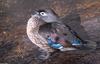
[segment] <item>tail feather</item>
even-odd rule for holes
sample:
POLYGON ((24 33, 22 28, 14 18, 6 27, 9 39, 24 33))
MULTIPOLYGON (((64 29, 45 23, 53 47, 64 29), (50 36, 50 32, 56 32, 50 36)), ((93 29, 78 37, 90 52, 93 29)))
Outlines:
POLYGON ((86 47, 92 49, 96 49, 97 45, 97 43, 93 41, 89 40, 86 40, 86 44, 83 45, 86 47))

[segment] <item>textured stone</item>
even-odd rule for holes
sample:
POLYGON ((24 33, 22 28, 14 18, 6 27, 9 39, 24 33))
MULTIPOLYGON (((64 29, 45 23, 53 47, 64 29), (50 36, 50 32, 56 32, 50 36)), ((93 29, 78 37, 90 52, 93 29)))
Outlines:
POLYGON ((72 52, 56 53, 49 59, 43 62, 40 62, 42 61, 36 59, 36 55, 38 52, 38 47, 31 43, 31 42, 28 38, 26 34, 26 25, 29 18, 30 17, 33 10, 41 8, 52 8, 59 16, 65 18, 63 19, 65 23, 72 27, 72 29, 76 31, 83 39, 90 39, 95 41, 99 41, 100 43, 100 21, 99 17, 100 15, 100 0, 64 0, 0 0, 0 63, 17 64, 100 64, 100 50, 98 50, 93 52, 83 51, 84 52, 78 51, 72 52))

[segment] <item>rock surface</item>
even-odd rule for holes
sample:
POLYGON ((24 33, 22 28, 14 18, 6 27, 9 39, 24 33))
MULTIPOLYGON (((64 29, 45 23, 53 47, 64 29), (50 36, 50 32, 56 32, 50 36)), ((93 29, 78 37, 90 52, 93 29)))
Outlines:
POLYGON ((99 64, 100 62, 100 50, 98 49, 94 51, 76 51, 66 52, 60 53, 62 52, 56 53, 51 57, 47 60, 43 62, 40 61, 35 58, 38 51, 38 47, 33 44, 32 43, 28 38, 26 34, 26 27, 27 21, 29 18, 31 14, 34 9, 43 8, 52 8, 60 17, 64 17, 63 21, 67 24, 71 26, 73 30, 74 30, 84 39, 90 39, 94 41, 100 42, 100 22, 100 1, 98 0, 62 0, 0 0, 0 63, 17 64, 99 64))

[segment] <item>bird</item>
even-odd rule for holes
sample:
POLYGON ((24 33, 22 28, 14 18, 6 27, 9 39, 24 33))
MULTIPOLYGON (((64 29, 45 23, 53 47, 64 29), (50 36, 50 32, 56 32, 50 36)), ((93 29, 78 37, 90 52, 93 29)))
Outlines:
POLYGON ((72 39, 73 35, 69 30, 67 26, 66 28, 66 25, 61 22, 61 20, 60 20, 58 15, 51 9, 40 9, 36 10, 32 13, 30 18, 29 19, 27 23, 27 27, 26 29, 28 38, 33 42, 31 43, 33 43, 39 47, 40 49, 44 50, 47 54, 46 56, 40 55, 44 57, 41 59, 47 59, 50 55, 52 53, 56 51, 57 50, 64 51, 77 50, 77 48, 72 45, 73 37, 72 39))
MULTIPOLYGON (((32 42, 33 43, 39 47, 44 50, 48 53, 54 52, 55 50, 56 49, 60 49, 61 51, 65 51, 67 49, 68 50, 72 50, 70 49, 75 50, 75 48, 65 48, 63 45, 57 42, 51 46, 47 43, 51 43, 49 42, 53 40, 50 40, 51 34, 53 37, 54 33, 54 30, 55 32, 56 28, 60 30, 61 28, 62 31, 66 30, 62 28, 64 27, 59 28, 61 27, 59 25, 58 24, 60 23, 56 24, 56 22, 60 21, 59 20, 59 18, 55 12, 54 13, 51 9, 47 10, 49 9, 41 9, 34 11, 31 16, 31 19, 30 17, 27 23, 27 27, 26 30, 27 28, 27 33, 28 37, 32 42), (56 48, 54 48, 55 46, 59 46, 56 48), (54 25, 55 23, 55 26, 52 25, 54 25), (59 26, 58 28, 57 26, 58 26, 59 26)), ((64 36, 58 31, 59 34, 55 33, 55 35, 62 36, 64 36)), ((58 39, 58 40, 61 41, 61 37, 60 40, 59 39, 59 37, 58 39)), ((65 43, 67 44, 68 43, 71 44, 69 42, 65 43)), ((56 37, 53 38, 56 39, 57 39, 56 37)), ((70 47, 72 45, 68 46, 70 47)))

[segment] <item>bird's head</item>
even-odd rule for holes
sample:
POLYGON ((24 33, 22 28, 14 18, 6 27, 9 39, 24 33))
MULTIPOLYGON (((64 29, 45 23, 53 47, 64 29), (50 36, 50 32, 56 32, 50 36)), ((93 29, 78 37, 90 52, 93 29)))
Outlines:
POLYGON ((35 16, 41 19, 45 22, 47 23, 56 22, 58 21, 58 16, 57 15, 53 10, 49 9, 41 9, 34 11, 32 15, 33 16, 35 16))

